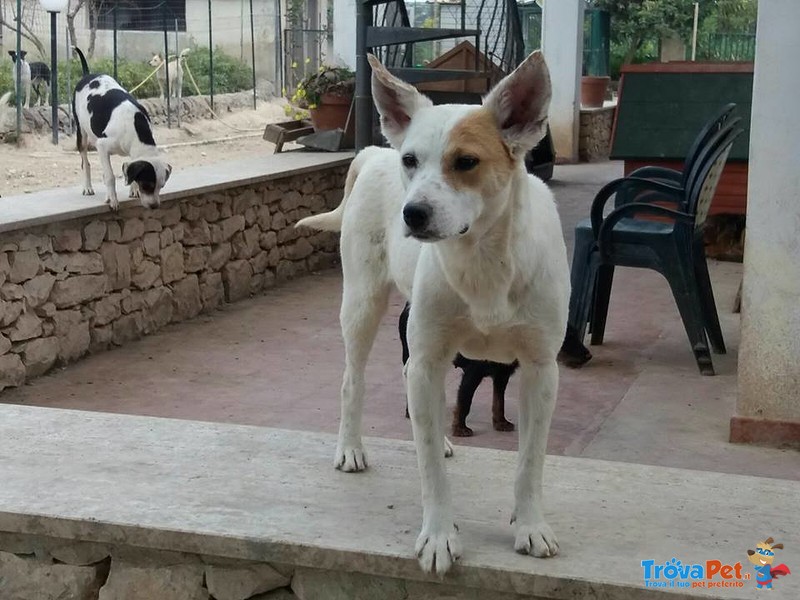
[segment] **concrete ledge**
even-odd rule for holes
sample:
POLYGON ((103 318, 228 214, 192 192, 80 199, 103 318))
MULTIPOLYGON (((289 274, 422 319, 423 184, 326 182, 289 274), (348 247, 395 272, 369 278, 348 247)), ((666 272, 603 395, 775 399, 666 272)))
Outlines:
MULTIPOLYGON (((258 157, 253 159, 184 169, 176 168, 162 195, 162 202, 167 205, 172 201, 233 188, 263 183, 269 181, 349 164, 353 156, 353 152, 327 153, 305 152, 292 152, 258 157)), ((94 184, 96 195, 92 197, 82 196, 79 181, 66 181, 68 187, 0 198, 0 233, 92 215, 112 214, 105 202, 105 187, 100 183, 94 184)), ((120 209, 141 206, 139 200, 127 198, 128 188, 118 179, 117 190, 120 201, 120 209)), ((95 170, 95 179, 99 178, 99 171, 95 170)))
MULTIPOLYGON (((326 598, 431 598, 439 595, 407 595, 420 582, 459 592, 447 598, 545 598, 578 599, 753 598, 757 592, 751 579, 741 588, 645 589, 641 561, 651 559, 662 565, 675 556, 685 564, 717 560, 729 564, 742 563, 744 573, 751 573, 745 550, 769 535, 786 545, 779 558, 793 569, 800 565, 800 533, 793 513, 800 495, 799 482, 549 456, 545 479, 546 515, 560 539, 562 554, 555 559, 539 560, 513 553, 510 517, 515 454, 503 451, 461 448, 448 464, 465 548, 464 560, 442 581, 421 573, 412 554, 420 520, 419 481, 412 443, 368 438, 372 470, 355 476, 332 469, 335 436, 315 433, 15 406, 0 407, 0 530, 0 544, 18 534, 106 544, 134 551, 173 551, 200 556, 285 564, 305 575, 291 587, 301 599, 325 598, 300 590, 310 585, 308 568, 330 585, 345 578, 359 583, 392 582, 398 593, 377 593, 330 594, 326 598)), ((800 583, 795 575, 778 580, 769 598, 796 600, 800 583)))

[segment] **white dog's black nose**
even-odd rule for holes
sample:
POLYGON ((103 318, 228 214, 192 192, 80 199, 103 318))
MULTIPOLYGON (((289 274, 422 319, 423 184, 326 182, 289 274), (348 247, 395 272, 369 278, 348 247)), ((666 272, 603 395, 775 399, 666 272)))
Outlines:
POLYGON ((412 232, 421 232, 426 229, 433 211, 431 205, 425 202, 419 202, 406 204, 403 209, 403 216, 406 224, 412 232))

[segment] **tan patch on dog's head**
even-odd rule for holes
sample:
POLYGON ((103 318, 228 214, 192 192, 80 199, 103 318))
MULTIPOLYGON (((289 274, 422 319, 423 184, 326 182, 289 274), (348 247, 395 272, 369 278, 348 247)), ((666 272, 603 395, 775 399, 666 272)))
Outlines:
POLYGON ((493 115, 484 107, 471 113, 456 124, 449 134, 442 160, 442 170, 444 178, 449 185, 457 190, 471 189, 483 193, 492 193, 503 182, 507 181, 513 171, 515 160, 509 147, 505 144, 493 115), (464 163, 469 164, 470 159, 477 159, 477 163, 471 169, 464 169, 464 163))

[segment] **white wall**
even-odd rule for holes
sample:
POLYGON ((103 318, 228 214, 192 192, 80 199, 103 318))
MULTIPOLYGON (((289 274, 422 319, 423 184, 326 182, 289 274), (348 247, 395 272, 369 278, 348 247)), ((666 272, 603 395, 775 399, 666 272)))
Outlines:
POLYGON ((356 0, 333 0, 333 22, 334 26, 333 43, 333 62, 354 69, 356 68, 356 0))
POLYGON ((564 160, 573 162, 578 160, 580 93, 580 81, 582 61, 584 0, 549 0, 544 3, 543 16, 542 49, 550 71, 552 87, 552 96, 550 110, 550 126, 557 157, 564 160))
POLYGON ((739 359, 739 391, 737 405, 737 415, 780 420, 800 421, 800 122, 797 100, 800 95, 800 79, 797 65, 800 58, 800 36, 796 33, 800 19, 800 3, 796 0, 762 0, 759 2, 751 130, 746 239, 742 304, 742 338, 739 359))

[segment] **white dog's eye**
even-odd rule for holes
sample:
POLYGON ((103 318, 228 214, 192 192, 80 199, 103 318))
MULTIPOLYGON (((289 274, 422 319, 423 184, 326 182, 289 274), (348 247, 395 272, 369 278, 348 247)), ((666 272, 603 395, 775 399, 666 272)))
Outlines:
POLYGON ((418 166, 418 162, 417 158, 414 154, 408 153, 402 156, 402 162, 404 166, 408 169, 416 168, 418 166))
POLYGON ((454 166, 456 170, 461 171, 467 171, 471 170, 476 167, 479 163, 479 158, 469 155, 465 155, 457 157, 454 166))

